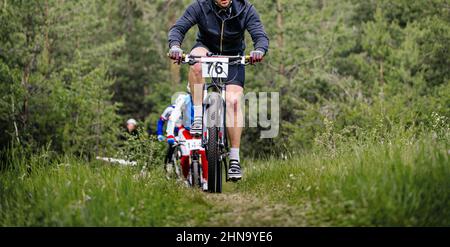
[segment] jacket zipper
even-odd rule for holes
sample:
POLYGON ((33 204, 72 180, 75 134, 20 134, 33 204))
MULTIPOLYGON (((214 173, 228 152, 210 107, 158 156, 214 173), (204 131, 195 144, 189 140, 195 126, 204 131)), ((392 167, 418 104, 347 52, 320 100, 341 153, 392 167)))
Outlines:
POLYGON ((220 54, 222 54, 223 48, 223 42, 224 26, 225 20, 222 20, 221 32, 220 47, 220 54))

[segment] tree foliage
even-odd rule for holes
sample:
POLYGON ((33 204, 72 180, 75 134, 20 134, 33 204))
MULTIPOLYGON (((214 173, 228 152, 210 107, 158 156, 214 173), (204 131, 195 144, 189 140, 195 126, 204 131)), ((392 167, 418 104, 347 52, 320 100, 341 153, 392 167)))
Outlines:
MULTIPOLYGON (((281 108, 281 131, 279 137, 272 139, 258 139, 260 129, 246 128, 242 147, 246 153, 291 154, 299 148, 307 149, 313 146, 331 130, 346 139, 363 138, 369 133, 380 136, 395 126, 401 126, 405 129, 433 128, 432 114, 450 118, 450 5, 446 0, 417 1, 399 0, 342 1, 322 0, 289 1, 285 0, 252 0, 260 15, 271 40, 271 48, 263 64, 247 68, 246 92, 280 92, 281 108)), ((137 118, 154 131, 156 120, 168 104, 173 93, 184 90, 187 79, 187 68, 174 65, 166 58, 168 29, 191 1, 159 0, 155 1, 135 0, 97 1, 85 0, 73 1, 61 0, 22 1, 0 0, 0 141, 3 148, 12 143, 33 147, 51 144, 54 150, 78 154, 97 153, 107 150, 114 142, 117 129, 127 117, 137 118)), ((182 49, 189 51, 194 41, 196 27, 187 36, 182 49)), ((247 34, 248 50, 253 46, 247 34)))

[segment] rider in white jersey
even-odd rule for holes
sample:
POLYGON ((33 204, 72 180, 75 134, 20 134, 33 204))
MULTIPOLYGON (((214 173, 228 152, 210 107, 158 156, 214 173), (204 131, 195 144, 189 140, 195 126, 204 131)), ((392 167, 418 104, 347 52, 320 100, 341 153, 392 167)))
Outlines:
MULTIPOLYGON (((191 94, 184 94, 186 95, 181 95, 177 98, 174 109, 173 109, 168 121, 167 128, 167 141, 170 145, 175 143, 175 136, 174 131, 177 126, 179 130, 178 132, 177 139, 179 141, 189 140, 193 138, 190 133, 190 129, 192 125, 193 115, 193 107, 191 94)), ((182 154, 181 160, 181 164, 184 177, 187 178, 189 173, 190 159, 190 153, 188 149, 184 145, 180 145, 181 150, 182 154)), ((205 149, 198 151, 201 157, 202 171, 202 186, 204 191, 207 191, 208 166, 205 149)))
POLYGON ((190 94, 183 94, 179 95, 175 102, 174 108, 171 112, 167 126, 167 137, 169 141, 169 138, 174 136, 175 127, 183 126, 185 129, 190 130, 192 123, 193 106, 190 94))

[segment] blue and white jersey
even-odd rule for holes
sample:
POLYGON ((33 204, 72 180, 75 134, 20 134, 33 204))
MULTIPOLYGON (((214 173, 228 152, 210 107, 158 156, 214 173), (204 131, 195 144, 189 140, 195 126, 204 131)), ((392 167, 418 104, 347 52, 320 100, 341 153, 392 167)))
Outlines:
POLYGON ((179 95, 178 97, 169 119, 167 126, 167 135, 174 135, 174 131, 175 127, 179 127, 181 125, 188 130, 190 130, 193 118, 193 106, 192 99, 190 94, 179 95))
POLYGON ((174 105, 167 107, 162 114, 159 119, 157 125, 157 135, 163 135, 163 127, 165 122, 168 121, 170 116, 172 112, 175 107, 175 105, 174 105))
POLYGON ((163 121, 168 121, 170 116, 172 112, 175 107, 175 105, 173 105, 168 107, 167 107, 160 117, 163 121))

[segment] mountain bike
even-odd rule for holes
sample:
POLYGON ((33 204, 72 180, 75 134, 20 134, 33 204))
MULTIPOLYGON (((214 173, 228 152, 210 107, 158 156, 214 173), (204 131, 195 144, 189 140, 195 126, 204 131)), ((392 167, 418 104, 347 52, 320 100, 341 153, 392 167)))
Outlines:
POLYGON ((181 140, 177 141, 176 145, 179 147, 179 146, 183 145, 188 151, 190 155, 190 161, 188 179, 189 185, 192 187, 197 187, 202 188, 202 167, 199 150, 205 150, 202 146, 202 140, 199 138, 193 137, 193 139, 181 140))
POLYGON ((228 75, 228 66, 241 64, 245 66, 249 63, 249 56, 230 56, 214 55, 208 52, 207 56, 195 56, 183 54, 181 63, 192 65, 198 63, 202 63, 202 76, 208 80, 204 85, 203 90, 203 128, 201 140, 202 147, 206 148, 206 154, 208 162, 208 191, 212 193, 222 193, 222 169, 224 169, 226 183, 230 181, 228 174, 228 163, 227 161, 229 150, 226 127, 226 86, 228 75))

